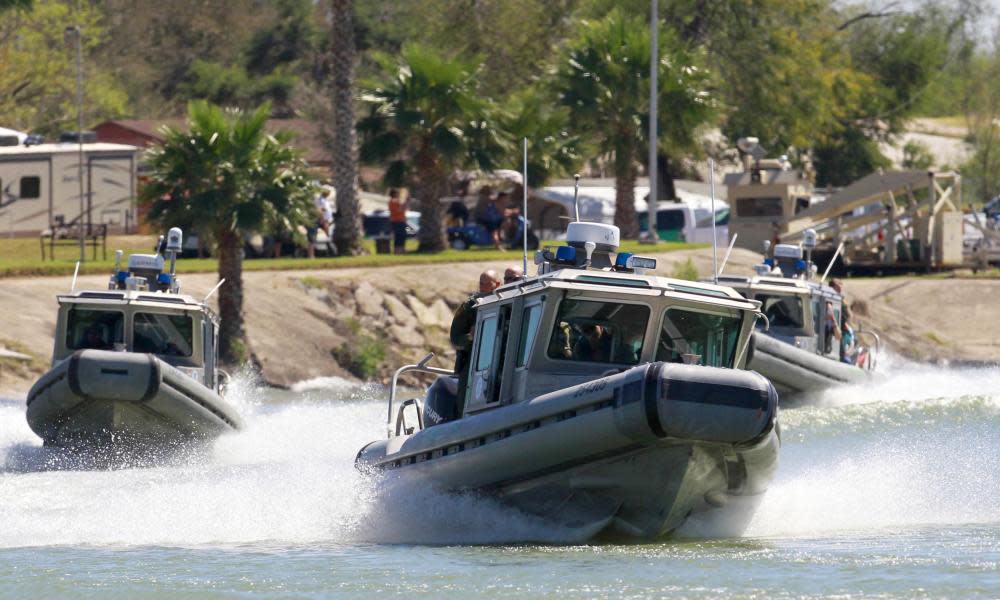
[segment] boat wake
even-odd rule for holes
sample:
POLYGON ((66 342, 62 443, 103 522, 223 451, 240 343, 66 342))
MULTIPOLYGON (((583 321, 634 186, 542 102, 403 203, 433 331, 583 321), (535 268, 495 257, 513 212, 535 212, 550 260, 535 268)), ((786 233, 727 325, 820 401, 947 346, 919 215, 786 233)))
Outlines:
MULTIPOLYGON (((357 449, 384 434, 383 391, 373 386, 350 386, 339 380, 313 380, 286 391, 264 390, 241 376, 229 396, 245 418, 247 430, 219 438, 209 447, 178 454, 168 464, 124 469, 83 469, 60 451, 44 448, 25 423, 23 401, 0 401, 0 542, 0 547, 71 545, 128 546, 290 546, 369 543, 488 544, 522 542, 571 543, 586 539, 594 532, 562 528, 478 496, 445 494, 416 481, 371 479, 354 470, 357 449)), ((802 537, 940 524, 1000 522, 1000 477, 993 464, 1000 453, 1000 370, 909 367, 877 385, 828 393, 824 406, 782 412, 783 446, 778 478, 761 498, 745 535, 756 537, 802 537)), ((697 538, 739 535, 723 519, 688 523, 680 534, 697 538)))

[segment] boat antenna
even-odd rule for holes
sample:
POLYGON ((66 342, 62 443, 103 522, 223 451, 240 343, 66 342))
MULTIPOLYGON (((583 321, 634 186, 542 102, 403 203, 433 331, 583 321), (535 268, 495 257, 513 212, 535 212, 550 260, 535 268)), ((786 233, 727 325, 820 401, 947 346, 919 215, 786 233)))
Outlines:
POLYGON ((523 140, 523 172, 522 177, 523 207, 521 216, 522 224, 523 260, 522 276, 527 278, 528 272, 528 181, 528 141, 526 137, 523 140))
POLYGON ((736 240, 739 234, 735 232, 728 246, 727 251, 719 268, 718 276, 720 276, 724 270, 727 263, 736 240))
POLYGON ((717 245, 715 207, 715 179, 714 175, 715 165, 714 159, 709 158, 708 163, 709 171, 710 193, 712 221, 712 249, 713 265, 714 283, 718 284, 719 271, 717 257, 717 245))
POLYGON ((80 265, 80 261, 77 261, 76 264, 73 276, 71 283, 71 287, 70 291, 71 293, 75 291, 76 283, 80 265))
POLYGON ((202 303, 207 302, 218 290, 222 286, 227 279, 223 278, 217 283, 203 299, 202 303))
POLYGON ((580 176, 578 173, 574 175, 574 198, 575 220, 576 222, 580 222, 579 203, 579 188, 580 176))
POLYGON ((824 283, 828 275, 831 270, 833 265, 843 249, 845 242, 841 241, 835 253, 831 259, 820 281, 821 286, 824 283))

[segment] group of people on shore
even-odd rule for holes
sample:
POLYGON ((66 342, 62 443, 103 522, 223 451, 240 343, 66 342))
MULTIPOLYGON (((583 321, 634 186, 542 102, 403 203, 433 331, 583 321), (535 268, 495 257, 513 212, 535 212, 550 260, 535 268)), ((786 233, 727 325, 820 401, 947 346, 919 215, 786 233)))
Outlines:
POLYGON ((463 195, 453 201, 447 209, 447 226, 452 227, 462 227, 475 223, 483 227, 488 233, 496 249, 504 250, 505 246, 516 247, 521 243, 524 232, 524 219, 519 205, 513 201, 509 192, 503 191, 494 194, 490 185, 480 189, 474 209, 470 212, 465 203, 463 195))

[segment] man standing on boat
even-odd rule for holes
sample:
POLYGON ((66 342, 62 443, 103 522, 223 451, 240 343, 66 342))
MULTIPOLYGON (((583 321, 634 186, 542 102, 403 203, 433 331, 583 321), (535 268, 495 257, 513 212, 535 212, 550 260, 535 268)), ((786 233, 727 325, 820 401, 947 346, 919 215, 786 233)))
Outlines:
POLYGON ((472 334, 476 320, 476 313, 475 306, 478 299, 493 292, 501 283, 500 278, 494 270, 490 269, 480 273, 478 293, 473 294, 456 309, 450 331, 450 340, 456 351, 455 372, 459 377, 458 390, 459 399, 463 398, 467 383, 469 361, 471 357, 472 341, 472 334))

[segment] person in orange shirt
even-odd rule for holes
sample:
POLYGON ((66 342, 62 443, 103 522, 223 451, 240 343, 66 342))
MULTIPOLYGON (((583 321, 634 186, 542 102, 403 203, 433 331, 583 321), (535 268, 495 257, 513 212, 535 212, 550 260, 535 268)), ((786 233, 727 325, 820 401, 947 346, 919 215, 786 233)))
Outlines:
POLYGON ((405 250, 406 232, 406 212, 408 208, 409 200, 400 200, 400 193, 398 189, 392 188, 389 192, 389 218, 393 232, 394 242, 394 254, 404 254, 405 250))

